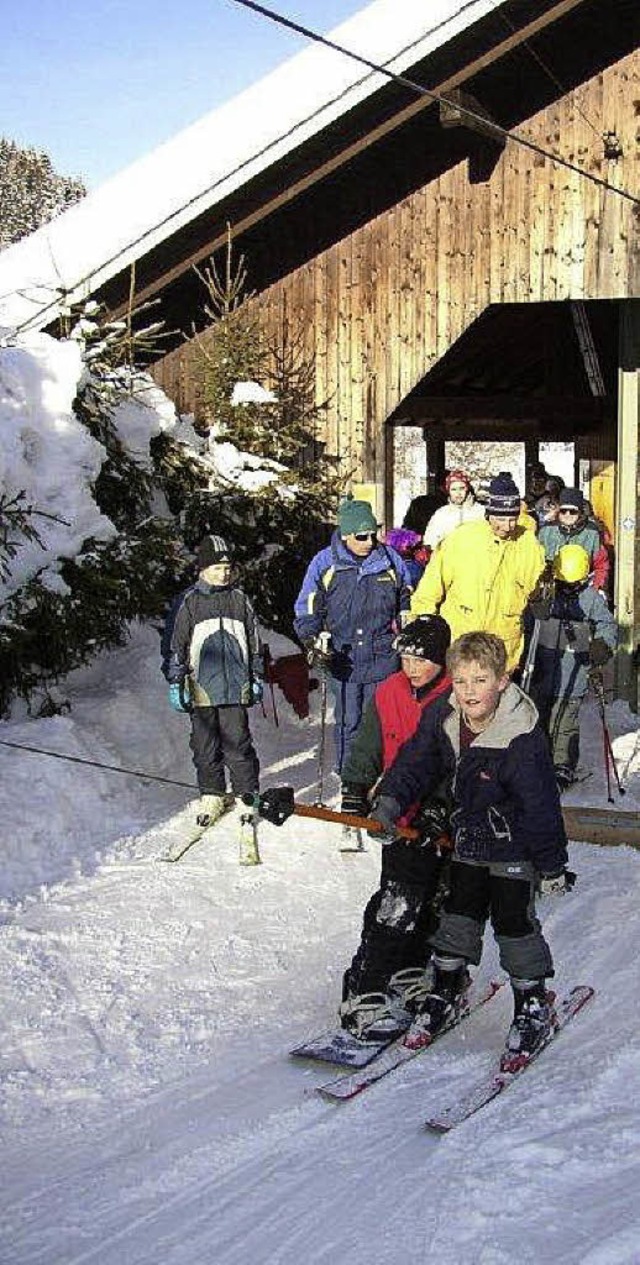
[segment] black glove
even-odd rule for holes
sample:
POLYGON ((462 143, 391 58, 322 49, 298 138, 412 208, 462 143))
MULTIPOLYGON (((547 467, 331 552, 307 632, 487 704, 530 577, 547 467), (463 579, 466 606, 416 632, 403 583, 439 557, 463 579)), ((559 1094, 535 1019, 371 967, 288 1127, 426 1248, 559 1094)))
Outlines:
POLYGON ((606 642, 601 637, 595 637, 591 642, 589 648, 589 659, 592 666, 597 668, 603 666, 611 656, 612 651, 606 642))
POLYGON ((531 614, 534 620, 543 621, 549 619, 552 607, 552 597, 541 596, 532 598, 529 602, 528 607, 531 614))
POLYGON ((280 826, 293 814, 295 806, 293 788, 286 786, 266 789, 259 797, 259 803, 258 807, 259 815, 273 825, 280 826))
POLYGON ((360 817, 367 817, 369 813, 369 803, 367 797, 366 788, 362 786, 343 784, 341 790, 341 809, 342 813, 360 817))
POLYGON ((376 838, 383 844, 391 843, 397 836, 396 823, 401 814, 401 809, 397 802, 390 796, 381 795, 378 799, 374 800, 368 815, 382 826, 382 830, 372 830, 368 832, 372 837, 376 838))
POLYGON ((565 868, 552 874, 540 874, 538 888, 540 895, 545 896, 551 896, 564 895, 572 889, 576 881, 576 874, 568 869, 565 868))
POLYGON ((412 820, 411 824, 420 833, 420 843, 424 845, 429 844, 433 845, 446 834, 449 828, 449 813, 443 804, 435 802, 425 804, 420 807, 412 820))

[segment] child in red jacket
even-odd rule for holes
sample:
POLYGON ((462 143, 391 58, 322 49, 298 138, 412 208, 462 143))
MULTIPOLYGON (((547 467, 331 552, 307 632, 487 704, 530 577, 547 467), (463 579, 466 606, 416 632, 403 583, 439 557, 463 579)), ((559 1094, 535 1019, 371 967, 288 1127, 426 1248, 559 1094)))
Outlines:
MULTIPOLYGON (((420 840, 408 840, 399 836, 383 849, 380 886, 365 908, 360 945, 345 976, 340 1014, 342 1026, 365 1041, 402 1031, 412 1020, 404 1005, 407 991, 416 980, 424 980, 424 968, 430 953, 426 936, 436 928, 433 903, 442 873, 442 860, 434 843, 444 832, 447 808, 434 797, 422 805, 417 801, 406 810, 397 824, 418 826, 420 840)), ((383 773, 392 763, 403 743, 412 736, 425 709, 451 688, 444 664, 451 633, 445 621, 437 615, 415 620, 399 634, 393 646, 401 656, 401 669, 377 686, 342 772, 342 812, 366 816, 370 809, 370 795, 383 773)))

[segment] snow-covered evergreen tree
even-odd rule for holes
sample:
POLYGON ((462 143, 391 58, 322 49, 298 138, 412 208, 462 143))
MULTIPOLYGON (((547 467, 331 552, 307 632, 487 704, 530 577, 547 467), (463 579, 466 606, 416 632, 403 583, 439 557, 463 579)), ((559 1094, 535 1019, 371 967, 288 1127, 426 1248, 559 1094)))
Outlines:
POLYGON ((86 195, 86 190, 81 180, 57 174, 48 155, 33 148, 22 148, 12 140, 0 136, 0 249, 7 247, 51 220, 86 195))
POLYGON ((309 557, 325 541, 347 479, 319 436, 326 406, 316 402, 314 365, 305 351, 304 331, 284 314, 277 339, 265 340, 252 294, 246 290, 247 274, 244 257, 233 263, 230 234, 222 268, 213 259, 198 273, 206 288, 205 315, 211 324, 198 338, 200 372, 199 389, 211 456, 217 469, 207 492, 194 496, 187 507, 185 534, 192 545, 208 529, 229 537, 242 570, 243 581, 264 624, 291 635, 294 603, 309 557), (244 463, 244 477, 226 472, 227 451, 239 451, 244 463))

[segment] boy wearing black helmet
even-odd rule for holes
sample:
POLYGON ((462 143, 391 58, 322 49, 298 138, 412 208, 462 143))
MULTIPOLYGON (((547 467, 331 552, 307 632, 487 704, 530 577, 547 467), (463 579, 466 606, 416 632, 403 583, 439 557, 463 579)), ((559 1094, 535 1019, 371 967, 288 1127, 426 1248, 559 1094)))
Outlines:
POLYGON ((538 709, 541 722, 549 737, 559 791, 566 790, 575 779, 579 756, 579 711, 588 687, 590 672, 600 670, 614 651, 617 639, 617 626, 604 598, 592 585, 589 554, 581 544, 569 543, 562 546, 553 559, 553 591, 550 601, 531 602, 531 615, 539 620, 539 636, 531 684, 531 696, 538 709))

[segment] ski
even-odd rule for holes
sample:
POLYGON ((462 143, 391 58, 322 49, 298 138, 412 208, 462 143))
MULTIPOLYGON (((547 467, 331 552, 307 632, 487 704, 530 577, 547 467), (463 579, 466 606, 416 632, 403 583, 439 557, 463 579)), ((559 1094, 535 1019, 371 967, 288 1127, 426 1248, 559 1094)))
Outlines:
POLYGON ((290 1051, 291 1057, 311 1060, 329 1063, 336 1066, 354 1069, 365 1067, 369 1064, 398 1039, 397 1034, 375 1041, 363 1041, 340 1027, 326 1031, 290 1051))
POLYGON ((206 832, 214 827, 208 825, 196 827, 186 840, 182 839, 159 858, 162 862, 174 863, 180 860, 191 848, 197 844, 206 832))
POLYGON ((253 866, 261 864, 261 858, 259 850, 258 832, 260 796, 256 794, 247 806, 247 810, 241 813, 239 821, 239 832, 238 836, 239 848, 239 865, 244 866, 253 866))
POLYGON ((229 794, 224 813, 217 820, 205 825, 196 825, 188 837, 180 840, 167 850, 159 859, 164 862, 173 863, 178 861, 193 847, 198 843, 207 832, 215 828, 223 819, 233 807, 235 800, 233 796, 229 794))
POLYGON ((341 836, 341 842, 339 846, 339 851, 344 854, 353 853, 361 853, 366 850, 362 830, 359 828, 347 825, 342 827, 341 836))
POLYGON ((356 1096, 394 1070, 432 1046, 437 1040, 466 1019, 487 1002, 493 998, 502 986, 504 981, 492 981, 481 991, 476 993, 472 985, 462 1007, 440 1031, 430 1038, 418 1024, 413 1024, 406 1034, 397 1039, 366 1065, 348 1075, 337 1078, 317 1087, 315 1092, 332 1101, 346 1101, 356 1096))
POLYGON ((556 1021, 546 1040, 521 1068, 512 1072, 497 1070, 461 1094, 455 1101, 441 1111, 434 1114, 426 1122, 426 1129, 440 1133, 445 1133, 466 1120, 508 1088, 535 1060, 557 1035, 582 1009, 594 997, 594 989, 589 986, 577 986, 556 1006, 556 1021))

